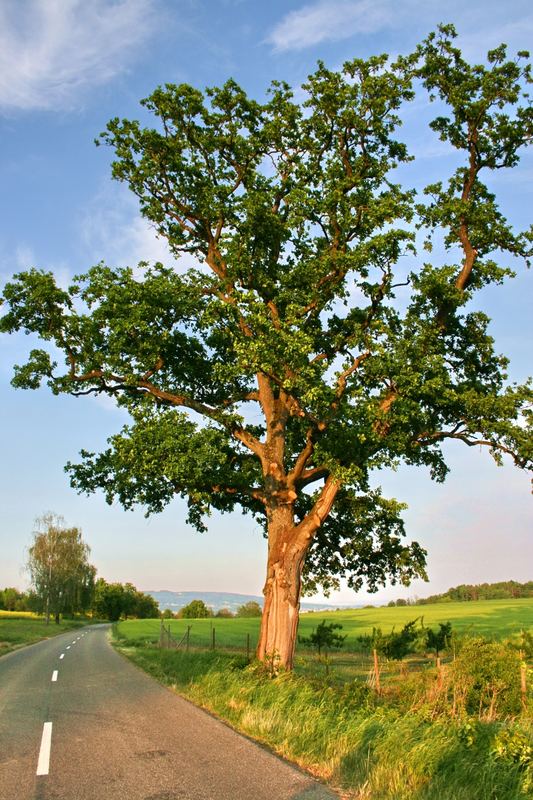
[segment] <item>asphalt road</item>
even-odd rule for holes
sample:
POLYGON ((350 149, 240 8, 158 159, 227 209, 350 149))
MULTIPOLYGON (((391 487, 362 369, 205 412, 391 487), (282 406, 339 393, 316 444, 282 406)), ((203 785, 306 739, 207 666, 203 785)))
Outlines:
POLYGON ((96 626, 64 634, 0 658, 0 800, 273 800, 326 800, 336 798, 335 794, 305 774, 234 731, 154 681, 114 651, 107 640, 107 626, 96 626))

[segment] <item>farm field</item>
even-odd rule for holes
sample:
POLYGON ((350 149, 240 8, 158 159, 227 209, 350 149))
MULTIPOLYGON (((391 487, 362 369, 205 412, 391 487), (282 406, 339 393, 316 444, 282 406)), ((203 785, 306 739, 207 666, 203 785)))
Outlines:
MULTIPOLYGON (((454 630, 459 634, 479 635, 499 640, 533 628, 533 598, 528 598, 500 600, 440 603, 416 606, 363 608, 338 611, 301 613, 299 631, 300 636, 307 637, 321 621, 334 622, 343 625, 342 634, 347 636, 343 648, 343 652, 356 652, 360 650, 358 636, 372 633, 373 627, 380 627, 385 635, 394 628, 398 630, 411 620, 421 616, 426 627, 437 627, 440 622, 451 622, 454 630)), ((215 629, 216 645, 220 647, 245 648, 248 633, 251 649, 256 647, 260 618, 212 618, 188 620, 165 620, 165 627, 170 629, 173 638, 179 641, 190 625, 190 646, 205 647, 211 645, 213 628, 215 629)), ((160 633, 160 620, 129 620, 118 623, 117 633, 120 638, 135 640, 157 641, 160 633)))
POLYGON ((21 646, 28 645, 82 626, 86 624, 86 620, 62 620, 58 626, 52 621, 47 626, 44 618, 30 612, 10 612, 0 610, 0 656, 4 655, 21 646))

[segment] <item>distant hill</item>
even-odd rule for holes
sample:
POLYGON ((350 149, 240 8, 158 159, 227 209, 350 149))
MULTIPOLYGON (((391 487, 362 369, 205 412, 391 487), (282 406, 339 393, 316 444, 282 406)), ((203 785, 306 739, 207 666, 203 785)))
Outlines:
POLYGON ((438 603, 461 602, 473 602, 483 600, 495 600, 529 598, 533 598, 533 581, 522 583, 512 580, 492 583, 472 584, 463 584, 449 589, 444 593, 432 595, 426 597, 406 600, 402 598, 390 601, 388 606, 424 605, 438 603))
MULTIPOLYGON (((239 607, 249 601, 256 601, 262 606, 264 597, 259 596, 221 592, 205 592, 201 591, 195 592, 180 592, 165 590, 145 592, 155 598, 161 610, 169 609, 174 612, 189 604, 192 600, 197 599, 201 600, 216 613, 222 608, 226 608, 235 613, 239 607)), ((356 608, 361 606, 356 604, 349 606, 345 605, 308 603, 303 602, 300 607, 305 611, 317 611, 334 610, 338 608, 356 608)))
POLYGON ((444 593, 418 599, 416 604, 427 604, 458 601, 463 602, 483 600, 527 598, 533 598, 533 581, 522 583, 512 580, 499 582, 476 584, 465 584, 450 588, 444 593))

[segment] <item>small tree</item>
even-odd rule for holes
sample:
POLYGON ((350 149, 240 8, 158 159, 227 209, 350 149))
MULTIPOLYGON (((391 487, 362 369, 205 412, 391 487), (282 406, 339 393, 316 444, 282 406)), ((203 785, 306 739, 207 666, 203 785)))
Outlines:
POLYGON ((343 629, 343 625, 336 623, 327 623, 324 619, 311 634, 309 637, 299 637, 299 641, 304 644, 317 648, 319 658, 323 650, 327 653, 330 649, 338 649, 342 648, 346 635, 342 636, 335 631, 343 629))
POLYGON ((24 610, 25 602, 25 595, 13 587, 6 587, 4 590, 0 591, 0 609, 3 609, 11 611, 20 610, 24 610))
POLYGON ((391 658, 395 660, 400 660, 417 648, 422 639, 425 643, 426 631, 421 621, 421 625, 417 628, 418 617, 405 625, 401 630, 397 632, 393 629, 389 634, 384 634, 380 628, 374 627, 371 635, 362 635, 357 638, 364 648, 370 650, 374 649, 378 652, 384 654, 387 658, 391 658))
POLYGON ((416 645, 420 640, 421 635, 424 637, 423 628, 417 630, 416 626, 418 618, 409 622, 398 632, 393 631, 389 634, 383 637, 381 644, 377 649, 381 651, 384 655, 395 660, 400 660, 415 649, 416 645))
POLYGON ((217 611, 216 616, 218 618, 233 618, 234 616, 233 612, 230 609, 226 608, 222 608, 217 611))
POLYGON ((207 618, 213 616, 212 612, 201 599, 195 599, 181 609, 181 617, 192 619, 207 618))
POLYGON ((33 543, 29 549, 27 567, 30 574, 33 588, 38 600, 40 609, 45 611, 47 625, 52 614, 59 624, 60 614, 86 610, 91 607, 96 570, 88 561, 91 548, 83 541, 81 530, 77 528, 67 528, 62 517, 49 512, 37 520, 38 528, 34 535, 33 543))
POLYGON ((249 601, 237 608, 236 617, 261 617, 262 613, 262 609, 258 602, 254 601, 249 601))
POLYGON ((426 638, 426 644, 428 649, 436 651, 435 652, 438 659, 442 650, 450 646, 452 635, 452 627, 449 621, 446 623, 439 623, 439 627, 436 631, 430 628, 427 629, 426 638))
POLYGON ((122 616, 124 609, 124 587, 119 583, 107 583, 102 577, 96 581, 93 611, 100 619, 107 619, 112 622, 118 621, 122 616))
POLYGON ((159 618, 160 612, 158 602, 150 595, 137 590, 135 597, 135 602, 133 610, 133 616, 140 619, 155 618, 159 618))

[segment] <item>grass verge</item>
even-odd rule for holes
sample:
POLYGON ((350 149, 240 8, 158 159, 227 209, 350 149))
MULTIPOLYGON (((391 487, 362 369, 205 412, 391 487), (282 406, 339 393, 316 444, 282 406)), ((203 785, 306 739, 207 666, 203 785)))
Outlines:
POLYGON ((531 721, 523 718, 489 723, 473 718, 451 719, 445 716, 435 717, 428 707, 406 712, 406 708, 387 705, 361 683, 348 684, 341 688, 289 674, 271 678, 262 669, 248 664, 244 656, 218 652, 185 652, 159 649, 145 644, 137 646, 124 642, 116 644, 124 654, 158 680, 227 721, 236 729, 268 745, 281 755, 295 762, 342 791, 346 797, 361 800, 481 800, 524 800, 533 796, 533 767, 530 743, 533 732, 531 721))
POLYGON ((80 628, 93 621, 84 619, 62 620, 58 626, 52 620, 48 626, 44 619, 35 615, 23 613, 10 613, 0 614, 0 657, 16 649, 60 634, 70 630, 80 628))

